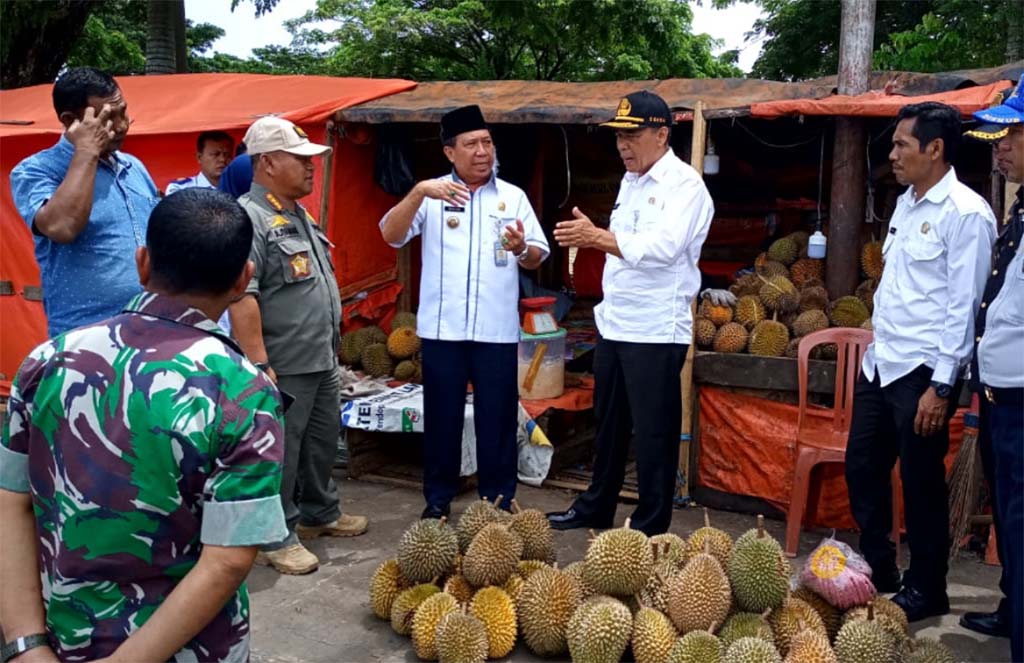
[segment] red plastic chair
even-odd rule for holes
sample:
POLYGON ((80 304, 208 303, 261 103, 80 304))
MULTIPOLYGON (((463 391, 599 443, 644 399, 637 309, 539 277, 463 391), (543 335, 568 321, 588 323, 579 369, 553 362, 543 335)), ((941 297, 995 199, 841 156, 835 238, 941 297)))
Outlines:
MULTIPOLYGON (((786 528, 785 552, 788 557, 795 557, 798 549, 800 530, 809 505, 813 514, 819 495, 810 496, 811 477, 815 466, 824 463, 844 463, 847 440, 852 418, 855 386, 860 372, 863 354, 873 338, 872 332, 857 328, 831 328, 809 334, 801 339, 798 350, 799 392, 799 414, 796 441, 796 460, 786 528), (808 409, 808 366, 809 354, 814 347, 832 342, 838 346, 834 398, 831 421, 827 424, 811 425, 808 409)), ((902 490, 897 463, 892 472, 893 502, 893 523, 892 536, 897 545, 897 564, 900 560, 899 543, 900 524, 899 515, 902 510, 902 490)))

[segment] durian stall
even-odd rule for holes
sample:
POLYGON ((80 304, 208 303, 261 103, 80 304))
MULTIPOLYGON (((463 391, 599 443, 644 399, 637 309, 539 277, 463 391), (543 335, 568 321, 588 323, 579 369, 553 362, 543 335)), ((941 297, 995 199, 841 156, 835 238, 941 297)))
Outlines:
MULTIPOLYGON (((684 414, 684 433, 692 428, 694 443, 681 455, 682 491, 700 487, 700 499, 729 493, 756 497, 778 507, 788 500, 797 383, 795 349, 799 338, 822 327, 870 325, 873 290, 881 271, 881 241, 900 190, 890 172, 887 157, 894 121, 890 115, 868 116, 866 219, 853 252, 860 278, 845 291, 827 289, 828 261, 809 257, 810 238, 819 227, 827 238, 833 116, 808 110, 795 117, 751 110, 783 101, 794 105, 830 97, 835 79, 797 83, 740 80, 583 83, 511 82, 438 82, 339 112, 335 118, 349 147, 377 156, 376 197, 361 212, 369 236, 376 234, 376 222, 404 190, 396 173, 404 173, 405 185, 447 170, 437 137, 437 120, 447 109, 479 102, 495 136, 501 176, 525 189, 547 233, 577 205, 599 222, 606 221, 623 171, 609 133, 595 129, 622 95, 643 87, 660 93, 677 113, 671 143, 678 156, 702 167, 717 210, 701 259, 703 287, 729 288, 739 299, 734 307, 701 304, 696 323, 694 360, 685 368, 693 374, 693 409, 684 414)), ((570 330, 566 353, 573 371, 586 371, 587 347, 595 339, 591 306, 600 299, 602 256, 581 249, 570 264, 569 253, 556 251, 537 273, 524 280, 524 288, 573 295, 572 308, 562 324, 570 330)), ((1019 73, 1020 65, 999 69, 934 75, 873 74, 872 88, 937 98, 957 89, 959 104, 987 104, 995 89, 1019 73)), ((554 446, 553 473, 587 458, 593 422, 587 410, 554 410, 551 417, 535 417, 554 446)), ((386 285, 394 299, 370 308, 368 320, 386 319, 395 310, 415 310, 420 246, 416 243, 397 253, 386 285)), ((956 165, 959 177, 995 201, 999 196, 993 185, 988 147, 967 145, 956 165)), ((810 393, 825 404, 833 388, 835 347, 816 350, 810 367, 810 393)), ((818 522, 845 525, 845 489, 830 482, 822 499, 818 522)), ((548 484, 575 487, 585 484, 585 475, 568 482, 549 476, 548 484)), ((830 255, 850 254, 849 247, 829 246, 830 255)), ((380 290, 366 289, 368 302, 380 290)))

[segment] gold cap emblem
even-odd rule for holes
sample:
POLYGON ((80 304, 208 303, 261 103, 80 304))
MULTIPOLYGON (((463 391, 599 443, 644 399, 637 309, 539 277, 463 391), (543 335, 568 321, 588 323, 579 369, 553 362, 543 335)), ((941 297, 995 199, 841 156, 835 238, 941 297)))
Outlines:
POLYGON ((631 104, 628 99, 624 97, 620 102, 616 114, 619 116, 629 116, 631 112, 631 104))

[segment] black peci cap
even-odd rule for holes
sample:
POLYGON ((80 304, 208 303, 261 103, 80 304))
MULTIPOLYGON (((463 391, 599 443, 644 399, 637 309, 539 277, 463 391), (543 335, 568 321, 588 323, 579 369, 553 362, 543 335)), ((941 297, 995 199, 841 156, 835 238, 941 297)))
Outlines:
POLYGON ((484 129, 488 129, 480 108, 476 104, 458 108, 445 114, 441 119, 441 141, 447 141, 462 133, 484 129))
POLYGON ((620 100, 615 118, 610 121, 603 123, 599 126, 617 129, 631 129, 651 127, 670 127, 672 123, 672 114, 666 102, 660 96, 645 90, 630 94, 620 100))

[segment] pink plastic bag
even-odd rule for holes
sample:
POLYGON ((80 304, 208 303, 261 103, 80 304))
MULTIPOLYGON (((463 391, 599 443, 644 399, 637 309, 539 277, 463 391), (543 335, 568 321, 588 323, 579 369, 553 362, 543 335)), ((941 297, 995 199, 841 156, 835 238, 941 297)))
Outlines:
POLYGON ((833 606, 842 610, 869 603, 876 594, 874 586, 871 581, 871 568, 863 558, 847 545, 830 537, 823 540, 807 559, 800 574, 800 583, 815 592, 833 606))

